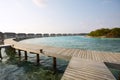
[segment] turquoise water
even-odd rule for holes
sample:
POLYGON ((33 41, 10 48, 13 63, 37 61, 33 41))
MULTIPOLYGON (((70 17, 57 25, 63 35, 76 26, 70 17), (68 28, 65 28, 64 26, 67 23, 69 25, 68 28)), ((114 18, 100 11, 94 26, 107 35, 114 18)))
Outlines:
POLYGON ((83 36, 63 36, 61 37, 53 37, 37 38, 32 39, 21 41, 23 42, 32 44, 41 45, 46 45, 58 47, 72 48, 83 49, 90 50, 105 51, 116 52, 120 52, 120 38, 90 38, 83 36))

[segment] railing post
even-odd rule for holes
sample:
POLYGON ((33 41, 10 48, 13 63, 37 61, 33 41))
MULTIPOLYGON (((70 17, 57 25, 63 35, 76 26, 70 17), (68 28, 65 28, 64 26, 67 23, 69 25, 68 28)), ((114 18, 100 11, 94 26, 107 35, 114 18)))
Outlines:
POLYGON ((21 52, 22 51, 18 50, 19 62, 21 59, 21 52))
POLYGON ((24 51, 25 57, 25 61, 27 61, 27 51, 24 51))
POLYGON ((53 57, 53 69, 55 72, 57 68, 56 67, 56 57, 53 57))
POLYGON ((0 57, 2 61, 2 56, 1 49, 0 47, 0 57))

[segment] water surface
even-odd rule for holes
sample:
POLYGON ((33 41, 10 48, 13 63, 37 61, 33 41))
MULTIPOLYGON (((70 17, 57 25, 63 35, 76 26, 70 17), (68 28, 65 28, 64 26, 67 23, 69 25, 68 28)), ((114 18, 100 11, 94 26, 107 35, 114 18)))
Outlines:
POLYGON ((72 48, 81 49, 90 50, 105 51, 116 52, 120 52, 120 38, 90 38, 83 36, 63 36, 61 37, 53 37, 37 38, 31 39, 22 41, 22 42, 27 43, 39 45, 46 45, 58 47, 72 48))

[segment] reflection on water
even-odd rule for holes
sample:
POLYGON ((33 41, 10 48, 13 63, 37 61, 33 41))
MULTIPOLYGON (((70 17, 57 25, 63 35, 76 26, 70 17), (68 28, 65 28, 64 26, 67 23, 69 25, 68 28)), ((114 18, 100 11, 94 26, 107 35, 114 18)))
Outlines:
MULTIPOLYGON (((25 58, 23 57, 22 56, 22 61, 19 61, 18 55, 16 55, 16 57, 11 59, 9 58, 8 57, 5 53, 3 49, 2 51, 3 59, 1 63, 0 61, 0 80, 60 80, 60 78, 61 78, 66 67, 68 63, 68 61, 64 61, 59 59, 57 59, 57 71, 55 74, 52 67, 52 58, 50 57, 46 57, 42 55, 40 55, 40 65, 37 65, 35 64, 36 60, 36 55, 34 54, 29 54, 28 60, 27 62, 23 60, 25 58)), ((24 55, 23 52, 22 55, 24 55)))
POLYGON ((0 63, 0 80, 21 80, 21 79, 25 80, 26 79, 24 75, 24 71, 22 67, 17 67, 16 65, 12 65, 3 63, 0 63))

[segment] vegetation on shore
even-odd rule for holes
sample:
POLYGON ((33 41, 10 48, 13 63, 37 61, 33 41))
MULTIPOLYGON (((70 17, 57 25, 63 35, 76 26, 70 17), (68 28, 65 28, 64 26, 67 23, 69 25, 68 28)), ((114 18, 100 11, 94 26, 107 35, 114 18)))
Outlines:
POLYGON ((91 31, 88 35, 88 36, 97 37, 101 37, 114 38, 120 38, 120 28, 114 28, 110 29, 106 28, 101 28, 103 29, 98 29, 94 31, 91 31))

